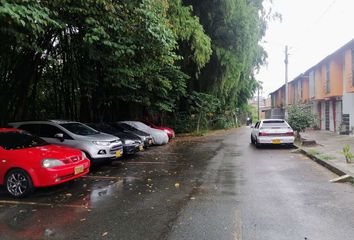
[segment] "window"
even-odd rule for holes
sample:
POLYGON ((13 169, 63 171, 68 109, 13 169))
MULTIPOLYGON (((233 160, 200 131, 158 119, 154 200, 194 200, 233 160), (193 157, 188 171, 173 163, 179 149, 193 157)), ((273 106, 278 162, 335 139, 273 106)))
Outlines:
POLYGON ((61 133, 63 134, 65 140, 66 139, 73 139, 60 129, 58 127, 47 124, 41 124, 40 131, 40 136, 43 137, 50 138, 54 138, 56 134, 61 133))
POLYGON ((137 129, 125 123, 119 123, 119 127, 120 125, 121 127, 130 131, 136 131, 137 129))
POLYGON ((117 123, 110 123, 110 127, 111 126, 116 129, 120 132, 124 132, 126 130, 117 123))
POLYGON ((311 71, 309 74, 309 96, 310 98, 314 98, 315 96, 315 71, 311 71))
POLYGON ((78 135, 85 136, 99 134, 99 132, 83 124, 79 123, 66 123, 64 124, 59 124, 63 127, 69 131, 73 133, 78 135))
POLYGON ((6 150, 8 150, 21 149, 34 147, 47 145, 49 144, 40 138, 32 135, 28 133, 22 131, 20 132, 15 131, 13 132, 6 132, 0 133, 0 146, 6 150))
POLYGON ((330 65, 328 61, 326 64, 326 93, 329 93, 330 91, 330 65))
POLYGON ((351 69, 352 73, 352 86, 354 86, 354 49, 351 50, 352 59, 351 57, 351 61, 352 71, 351 69))
POLYGON ((113 135, 119 132, 118 130, 114 128, 107 124, 103 123, 98 123, 100 124, 86 124, 90 127, 98 131, 105 133, 113 134, 113 135))
POLYGON ((40 136, 40 125, 38 124, 23 124, 25 125, 20 125, 18 128, 26 131, 30 133, 35 135, 40 136))
POLYGON ((271 95, 271 99, 272 103, 271 106, 272 104, 272 108, 275 108, 275 95, 271 95))
POLYGON ((288 128, 288 125, 284 122, 286 121, 281 120, 279 121, 275 120, 273 121, 263 121, 262 128, 268 129, 279 128, 288 128))

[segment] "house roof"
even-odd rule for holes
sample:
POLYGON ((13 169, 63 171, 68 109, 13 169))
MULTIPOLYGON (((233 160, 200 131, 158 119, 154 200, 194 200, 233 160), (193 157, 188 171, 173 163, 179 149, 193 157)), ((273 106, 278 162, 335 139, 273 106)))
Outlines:
POLYGON ((315 68, 320 65, 337 55, 341 53, 350 47, 354 47, 354 39, 353 39, 335 51, 324 58, 319 62, 313 66, 306 70, 304 74, 306 75, 314 68, 315 68))
MULTIPOLYGON (((308 76, 310 71, 323 63, 327 61, 331 58, 341 53, 350 47, 354 47, 354 37, 353 39, 335 51, 324 58, 319 62, 305 71, 306 72, 302 73, 289 82, 287 83, 292 83, 300 79, 308 76)), ((271 95, 278 91, 286 85, 284 84, 276 90, 270 93, 269 95, 271 95)))

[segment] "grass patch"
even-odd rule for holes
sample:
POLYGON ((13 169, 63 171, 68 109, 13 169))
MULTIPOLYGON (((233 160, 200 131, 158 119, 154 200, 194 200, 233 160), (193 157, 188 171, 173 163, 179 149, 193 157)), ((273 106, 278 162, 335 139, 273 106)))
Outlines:
POLYGON ((308 154, 315 156, 320 154, 321 153, 314 149, 310 149, 306 152, 308 152, 308 154))
POLYGON ((326 161, 335 159, 335 157, 330 155, 322 154, 318 154, 317 157, 322 160, 326 161))
POLYGON ((321 160, 326 161, 335 159, 335 157, 331 155, 326 155, 328 154, 321 153, 318 151, 314 149, 309 149, 307 152, 308 154, 316 157, 320 159, 321 160))
POLYGON ((204 136, 213 131, 207 130, 201 130, 203 131, 199 131, 199 133, 195 131, 193 132, 188 133, 184 133, 176 134, 177 137, 186 137, 193 136, 191 137, 198 136, 204 136))

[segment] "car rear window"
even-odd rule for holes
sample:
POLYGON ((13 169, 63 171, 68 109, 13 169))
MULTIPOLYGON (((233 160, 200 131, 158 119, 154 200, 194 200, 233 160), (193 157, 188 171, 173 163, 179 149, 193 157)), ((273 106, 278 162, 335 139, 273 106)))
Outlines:
POLYGON ((119 127, 120 126, 128 130, 132 131, 136 131, 137 129, 133 127, 128 124, 124 123, 119 123, 119 127))
POLYGON ((4 133, 0 133, 0 146, 6 150, 11 150, 28 148, 40 146, 48 145, 48 143, 42 139, 25 132, 2 132, 4 133))
POLYGON ((107 124, 89 124, 90 128, 91 126, 92 128, 105 133, 113 133, 117 132, 117 130, 109 125, 107 124))
POLYGON ((263 121, 261 128, 288 128, 288 126, 285 121, 276 120, 274 121, 263 121))
POLYGON ((109 125, 113 127, 115 129, 121 132, 124 132, 126 130, 118 124, 116 123, 109 123, 109 125))

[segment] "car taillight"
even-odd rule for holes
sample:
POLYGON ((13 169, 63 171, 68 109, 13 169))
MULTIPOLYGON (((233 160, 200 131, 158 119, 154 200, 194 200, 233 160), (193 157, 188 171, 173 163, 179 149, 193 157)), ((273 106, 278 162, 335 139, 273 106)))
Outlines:
POLYGON ((259 136, 267 136, 268 134, 264 132, 259 132, 259 136))
POLYGON ((288 132, 287 131, 286 136, 294 136, 294 132, 288 132))

